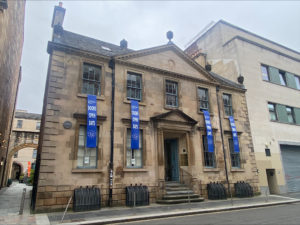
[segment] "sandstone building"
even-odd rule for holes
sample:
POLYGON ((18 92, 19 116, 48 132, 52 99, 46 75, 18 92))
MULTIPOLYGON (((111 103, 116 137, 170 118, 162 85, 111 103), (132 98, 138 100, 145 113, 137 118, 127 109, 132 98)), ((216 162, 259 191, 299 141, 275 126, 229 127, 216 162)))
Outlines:
POLYGON ((0 88, 1 92, 0 99, 0 172, 0 188, 7 185, 4 178, 4 173, 7 172, 7 159, 9 138, 11 130, 13 118, 17 95, 18 86, 21 78, 21 71, 20 64, 22 51, 24 30, 25 0, 15 1, 1 0, 0 3, 0 88))
POLYGON ((300 162, 300 59, 300 53, 267 39, 221 20, 212 26, 196 38, 185 51, 188 54, 197 61, 203 61, 203 55, 212 66, 213 71, 235 82, 240 74, 245 78, 244 84, 247 90, 246 96, 248 105, 250 122, 254 148, 258 167, 260 186, 263 193, 268 189, 272 193, 280 193, 300 191, 300 180, 299 176, 300 170, 299 166, 300 162))
POLYGON ((36 169, 37 173, 33 191, 33 204, 37 212, 64 208, 74 189, 80 186, 95 185, 101 189, 102 204, 125 205, 125 186, 140 184, 147 185, 150 191, 150 201, 155 202, 164 195, 166 182, 171 181, 185 182, 196 194, 206 197, 206 185, 211 182, 222 182, 227 187, 226 173, 232 192, 235 181, 247 181, 258 192, 258 182, 257 171, 248 116, 248 112, 243 85, 225 79, 196 63, 172 42, 161 46, 135 51, 128 49, 126 40, 122 40, 119 46, 70 32, 63 29, 64 8, 56 5, 52 24, 53 30, 53 39, 47 44, 50 57, 44 101, 36 169), (97 148, 86 148, 87 102, 88 94, 97 95, 97 148), (139 105, 140 127, 139 150, 131 150, 131 124, 130 99, 137 99, 139 105), (208 152, 203 110, 209 111, 213 136, 214 152, 208 152), (231 114, 234 117, 239 141, 240 153, 233 150, 232 132, 228 118, 231 114))
POLYGON ((40 128, 40 124, 41 114, 29 113, 25 110, 16 110, 15 115, 13 122, 12 129, 9 146, 9 151, 7 159, 8 163, 7 176, 5 178, 18 179, 21 174, 27 173, 28 169, 28 162, 30 162, 30 166, 33 170, 35 167, 35 163, 37 152, 37 147, 39 135, 40 128))

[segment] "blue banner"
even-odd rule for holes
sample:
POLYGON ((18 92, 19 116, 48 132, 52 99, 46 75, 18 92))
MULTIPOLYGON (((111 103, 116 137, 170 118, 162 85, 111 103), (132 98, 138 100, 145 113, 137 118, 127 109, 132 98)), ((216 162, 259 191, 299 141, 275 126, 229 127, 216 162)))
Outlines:
POLYGON ((229 116, 229 119, 231 127, 233 140, 234 148, 234 152, 240 152, 239 145, 238 137, 236 128, 234 120, 235 119, 231 116, 229 116))
POLYGON ((131 149, 139 149, 139 105, 138 101, 134 100, 131 100, 131 149))
POLYGON ((97 100, 95 95, 88 95, 87 102, 87 123, 86 142, 86 147, 89 148, 95 148, 97 145, 97 100))
POLYGON ((214 148, 213 135, 209 112, 204 110, 204 112, 203 110, 204 116, 206 127, 207 138, 208 152, 214 152, 214 148))

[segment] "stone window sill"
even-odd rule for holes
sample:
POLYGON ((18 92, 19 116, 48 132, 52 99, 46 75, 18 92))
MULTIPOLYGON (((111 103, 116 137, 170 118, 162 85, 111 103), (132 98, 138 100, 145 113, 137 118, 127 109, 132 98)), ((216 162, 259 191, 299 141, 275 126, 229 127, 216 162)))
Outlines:
POLYGON ((291 125, 300 126, 300 124, 294 123, 282 122, 278 120, 270 120, 270 122, 278 123, 282 124, 291 125))
POLYGON ((102 173, 105 171, 98 169, 84 169, 80 168, 79 170, 79 168, 75 168, 74 170, 73 168, 71 172, 74 173, 102 173))
POLYGON ((206 172, 218 172, 221 170, 218 168, 204 168, 203 171, 206 172))
MULTIPOLYGON (((198 111, 198 114, 203 115, 204 115, 204 113, 198 109, 197 113, 198 111)), ((208 113, 210 113, 210 117, 214 117, 214 114, 210 112, 208 113)))
POLYGON ((123 172, 148 172, 148 169, 140 168, 123 168, 123 172))
POLYGON ((231 172, 245 172, 245 169, 241 168, 231 168, 231 172))
MULTIPOLYGON (((87 94, 78 93, 77 96, 77 97, 86 98, 87 98, 87 94)), ((99 100, 104 101, 105 99, 104 95, 100 95, 102 96, 98 96, 96 97, 98 101, 99 100)))
MULTIPOLYGON (((123 102, 126 104, 131 104, 130 100, 126 99, 125 98, 123 102)), ((142 102, 138 102, 139 104, 139 106, 146 106, 146 103, 142 102)))

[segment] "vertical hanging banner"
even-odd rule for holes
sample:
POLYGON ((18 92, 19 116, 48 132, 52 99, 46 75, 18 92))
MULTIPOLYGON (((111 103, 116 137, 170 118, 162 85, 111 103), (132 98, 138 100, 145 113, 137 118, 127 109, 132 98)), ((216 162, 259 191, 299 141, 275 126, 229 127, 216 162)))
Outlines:
POLYGON ((212 130, 210 118, 210 115, 208 111, 203 111, 204 115, 205 122, 206 126, 207 140, 208 148, 208 152, 214 152, 214 150, 213 135, 212 130))
POLYGON ((30 177, 31 169, 31 163, 32 162, 28 161, 28 165, 27 172, 28 177, 30 177))
POLYGON ((238 137, 235 124, 234 119, 232 116, 229 116, 229 120, 231 127, 233 140, 234 148, 234 152, 240 152, 239 145, 238 137))
POLYGON ((88 148, 95 148, 97 145, 97 100, 95 95, 88 95, 87 102, 87 119, 86 146, 88 148))
POLYGON ((135 100, 131 100, 131 149, 139 149, 139 106, 138 101, 135 100))

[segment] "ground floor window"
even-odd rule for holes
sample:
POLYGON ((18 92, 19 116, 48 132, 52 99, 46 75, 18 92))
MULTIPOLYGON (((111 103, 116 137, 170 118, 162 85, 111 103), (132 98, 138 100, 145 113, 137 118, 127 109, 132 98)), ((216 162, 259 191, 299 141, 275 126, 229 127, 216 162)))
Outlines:
MULTIPOLYGON (((87 148, 86 145, 86 125, 80 125, 79 130, 78 144, 77 161, 77 167, 80 168, 96 168, 97 166, 97 148, 87 148)), ((97 144, 98 142, 98 137, 97 139, 97 144)), ((99 134, 98 130, 97 133, 98 134, 99 134)))
POLYGON ((142 162, 143 148, 142 144, 143 136, 142 130, 139 131, 139 149, 131 149, 131 129, 128 128, 127 130, 127 134, 126 153, 126 167, 129 168, 142 168, 143 164, 142 162))
POLYGON ((204 155, 204 163, 205 167, 215 168, 216 167, 215 158, 215 154, 214 152, 210 152, 208 151, 207 136, 205 135, 202 136, 204 155))
POLYGON ((239 168, 241 167, 240 162, 240 152, 235 152, 234 150, 234 146, 233 139, 231 138, 228 139, 230 151, 231 161, 231 163, 232 167, 239 168))

